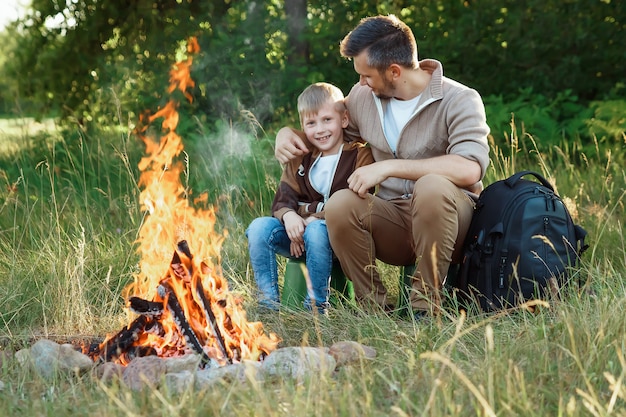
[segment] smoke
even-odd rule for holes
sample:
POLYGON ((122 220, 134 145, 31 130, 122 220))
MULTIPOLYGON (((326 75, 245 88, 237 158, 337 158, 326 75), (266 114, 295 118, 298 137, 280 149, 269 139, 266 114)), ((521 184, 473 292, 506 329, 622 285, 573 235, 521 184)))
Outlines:
POLYGON ((210 200, 222 205, 226 204, 228 212, 242 214, 242 209, 254 212, 257 215, 269 213, 269 208, 281 171, 280 165, 274 157, 273 146, 273 139, 266 136, 252 116, 249 111, 245 116, 248 122, 235 124, 232 120, 225 120, 212 125, 211 129, 199 124, 198 135, 187 143, 186 149, 189 159, 189 168, 194 187, 202 192, 208 192, 210 200))

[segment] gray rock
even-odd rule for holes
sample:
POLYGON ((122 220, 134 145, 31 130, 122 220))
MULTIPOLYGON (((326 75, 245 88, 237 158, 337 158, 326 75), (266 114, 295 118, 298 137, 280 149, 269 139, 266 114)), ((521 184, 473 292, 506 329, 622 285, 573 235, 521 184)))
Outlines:
POLYGON ((100 380, 105 383, 109 383, 117 379, 122 379, 124 370, 125 369, 123 365, 112 362, 104 362, 96 367, 94 370, 93 375, 100 380))
POLYGON ((245 362, 210 368, 198 371, 196 375, 196 389, 204 389, 209 388, 216 383, 223 382, 230 382, 237 381, 244 382, 247 378, 256 379, 261 365, 258 361, 245 361, 245 362))
POLYGON ((87 356, 76 350, 73 346, 68 344, 60 345, 52 341, 45 339, 40 339, 29 349, 29 355, 26 354, 17 361, 23 362, 25 355, 29 356, 35 370, 38 374, 47 379, 53 378, 58 372, 67 373, 74 373, 81 374, 91 369, 94 365, 93 361, 87 356))
POLYGON ((377 354, 376 350, 369 346, 363 345, 354 341, 341 341, 332 345, 329 349, 329 354, 337 361, 337 367, 359 362, 362 360, 370 360, 375 358, 377 354))
POLYGON ((176 357, 165 358, 164 360, 166 368, 167 373, 177 373, 185 371, 193 371, 198 370, 201 359, 201 355, 193 353, 195 354, 186 354, 182 356, 176 357))
POLYGON ((178 394, 183 392, 186 390, 193 388, 196 380, 196 375, 195 371, 183 370, 182 371, 171 373, 167 373, 165 376, 165 387, 172 393, 178 394))
POLYGON ((126 367, 123 372, 122 379, 125 384, 131 389, 137 391, 143 390, 145 388, 156 388, 160 385, 161 379, 166 374, 166 367, 165 362, 163 359, 156 356, 147 356, 133 359, 126 367))
POLYGON ((14 356, 20 366, 26 366, 30 360, 30 349, 26 348, 19 350, 15 353, 16 354, 14 356))
POLYGON ((261 364, 261 370, 263 374, 270 376, 274 376, 290 378, 300 381, 313 376, 326 375, 330 375, 334 370, 336 366, 336 362, 334 358, 328 354, 326 348, 306 347, 284 347, 276 350, 269 354, 261 364))

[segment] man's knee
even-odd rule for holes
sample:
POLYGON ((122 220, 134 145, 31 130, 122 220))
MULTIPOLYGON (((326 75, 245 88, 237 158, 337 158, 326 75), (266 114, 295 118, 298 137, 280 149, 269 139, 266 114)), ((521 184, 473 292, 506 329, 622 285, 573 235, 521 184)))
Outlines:
POLYGON ((448 179, 440 175, 433 174, 429 174, 422 177, 416 181, 413 192, 413 199, 414 205, 424 212, 423 210, 432 210, 435 214, 442 209, 442 205, 453 200, 454 195, 457 191, 457 187, 448 179))
POLYGON ((327 225, 333 225, 345 219, 348 211, 348 208, 353 206, 355 202, 359 199, 358 195, 349 189, 343 189, 337 191, 333 194, 331 196, 324 206, 325 217, 327 225))
POLYGON ((345 204, 360 198, 356 193, 349 189, 341 189, 332 194, 324 206, 325 210, 331 209, 331 211, 336 208, 340 208, 344 206, 345 204))
POLYGON ((441 175, 433 174, 428 174, 416 180, 414 187, 414 194, 417 195, 421 194, 434 195, 440 195, 444 194, 448 190, 457 187, 450 180, 445 177, 441 175))

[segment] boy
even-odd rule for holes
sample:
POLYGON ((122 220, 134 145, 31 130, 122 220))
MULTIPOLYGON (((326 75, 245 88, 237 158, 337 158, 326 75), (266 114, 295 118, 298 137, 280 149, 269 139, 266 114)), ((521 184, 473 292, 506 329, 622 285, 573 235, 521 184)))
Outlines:
POLYGON ((251 263, 260 295, 259 304, 263 307, 277 311, 280 304, 276 254, 287 257, 300 258, 304 255, 311 285, 304 302, 305 308, 324 314, 328 308, 329 284, 333 260, 333 252, 330 246, 324 215, 324 204, 335 191, 348 187, 347 179, 356 168, 373 162, 372 151, 361 142, 345 142, 343 129, 348 126, 348 115, 342 92, 336 86, 326 83, 315 83, 306 88, 298 98, 298 110, 303 131, 313 149, 305 155, 291 160, 284 167, 279 186, 272 205, 272 217, 261 217, 254 220, 246 230, 251 263))

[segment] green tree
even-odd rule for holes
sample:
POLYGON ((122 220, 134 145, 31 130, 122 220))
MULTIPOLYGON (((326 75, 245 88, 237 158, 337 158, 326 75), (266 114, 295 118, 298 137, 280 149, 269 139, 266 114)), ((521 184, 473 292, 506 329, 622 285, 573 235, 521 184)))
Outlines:
POLYGON ((616 95, 626 69, 626 53, 622 45, 626 27, 626 2, 575 0, 503 0, 414 2, 401 0, 372 1, 360 0, 262 0, 221 1, 181 0, 73 0, 33 0, 31 12, 11 31, 11 42, 4 45, 6 58, 3 70, 5 77, 14 81, 12 96, 30 99, 34 110, 40 115, 54 112, 67 119, 85 123, 98 117, 106 122, 114 121, 119 107, 134 113, 162 103, 169 68, 188 36, 198 36, 202 50, 195 61, 193 77, 197 82, 193 111, 207 124, 225 121, 265 124, 292 113, 297 94, 309 83, 322 80, 332 82, 347 92, 357 79, 350 62, 339 56, 339 42, 361 18, 372 15, 395 13, 415 31, 421 57, 442 60, 447 75, 475 88, 484 95, 498 95, 510 100, 518 96, 521 89, 552 98, 569 90, 571 96, 586 101, 616 95))
POLYGON ((116 114, 105 102, 128 101, 134 109, 144 107, 155 95, 150 90, 167 76, 167 71, 173 60, 178 42, 202 31, 202 26, 210 23, 198 20, 196 16, 211 16, 218 22, 229 9, 228 1, 213 1, 209 2, 166 0, 138 0, 130 2, 122 0, 81 0, 70 2, 55 0, 33 0, 31 9, 12 33, 16 40, 16 47, 9 52, 5 71, 16 80, 21 95, 31 98, 40 114, 53 112, 80 122, 87 122, 97 115, 116 114))

